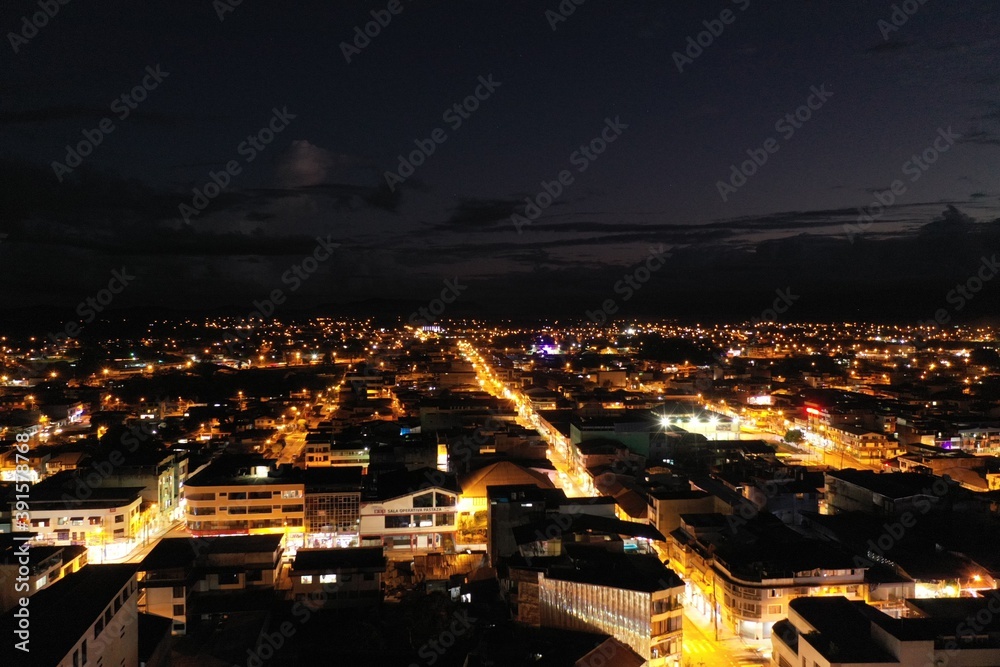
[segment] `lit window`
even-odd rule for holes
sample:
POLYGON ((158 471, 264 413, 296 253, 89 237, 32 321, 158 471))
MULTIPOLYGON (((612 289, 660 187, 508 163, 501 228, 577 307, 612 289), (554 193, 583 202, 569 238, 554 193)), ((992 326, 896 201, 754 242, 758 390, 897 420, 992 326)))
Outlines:
POLYGON ((331 583, 336 583, 337 579, 337 574, 323 574, 319 576, 319 582, 324 584, 331 583))
POLYGON ((301 578, 301 583, 306 584, 311 584, 313 579, 312 575, 302 575, 301 578))

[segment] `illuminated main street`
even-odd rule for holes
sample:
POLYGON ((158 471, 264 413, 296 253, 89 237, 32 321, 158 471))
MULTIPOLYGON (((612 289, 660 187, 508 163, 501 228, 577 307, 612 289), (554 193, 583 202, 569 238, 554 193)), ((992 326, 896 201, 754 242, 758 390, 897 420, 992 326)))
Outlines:
MULTIPOLYGON (((495 372, 485 361, 476 349, 462 340, 459 344, 462 351, 473 364, 480 386, 493 396, 507 398, 515 403, 518 413, 518 423, 536 429, 546 442, 549 460, 557 471, 556 485, 564 491, 568 497, 597 496, 597 491, 584 481, 584 471, 578 471, 575 476, 569 461, 573 445, 563 436, 546 425, 543 419, 533 410, 527 397, 516 388, 512 389, 498 379, 495 372)), ((685 611, 683 649, 685 664, 694 667, 738 667, 769 664, 769 641, 747 642, 731 634, 716 641, 713 636, 714 632, 704 617, 699 617, 696 611, 689 607, 685 611)))
POLYGON ((554 483, 565 492, 568 497, 590 497, 598 495, 596 490, 590 489, 579 472, 575 478, 570 462, 570 442, 554 429, 546 425, 532 407, 529 399, 517 388, 512 389, 500 381, 475 348, 462 340, 459 344, 462 351, 473 364, 479 383, 483 390, 498 398, 505 398, 514 402, 518 413, 518 423, 523 426, 537 430, 547 444, 547 452, 549 459, 557 473, 554 483))

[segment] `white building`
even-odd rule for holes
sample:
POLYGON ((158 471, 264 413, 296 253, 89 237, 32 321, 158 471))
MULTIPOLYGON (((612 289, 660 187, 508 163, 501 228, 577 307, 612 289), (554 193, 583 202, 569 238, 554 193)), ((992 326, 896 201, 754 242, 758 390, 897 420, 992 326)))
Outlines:
POLYGON ((360 533, 363 546, 384 546, 390 551, 411 550, 449 551, 454 549, 459 492, 454 477, 428 467, 412 471, 386 472, 374 475, 362 496, 360 511, 360 533))

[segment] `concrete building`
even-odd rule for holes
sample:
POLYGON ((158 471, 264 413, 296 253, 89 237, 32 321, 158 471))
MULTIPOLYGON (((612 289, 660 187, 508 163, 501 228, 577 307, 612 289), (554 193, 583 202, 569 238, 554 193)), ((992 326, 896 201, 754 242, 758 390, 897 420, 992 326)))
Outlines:
POLYGON ((382 577, 386 571, 387 560, 381 547, 364 547, 341 549, 298 549, 289 574, 292 583, 291 594, 296 602, 307 602, 312 606, 328 608, 354 607, 378 604, 382 599, 382 577))
MULTIPOLYGON (((136 565, 89 565, 32 596, 28 607, 30 614, 28 654, 15 647, 16 634, 8 636, 0 645, 0 665, 34 665, 49 667, 89 667, 94 666, 139 667, 139 625, 138 621, 136 565)), ((19 626, 16 615, 23 607, 17 607, 3 615, 2 624, 11 630, 19 626)))
POLYGON ((330 547, 357 547, 360 543, 360 510, 363 468, 355 466, 314 469, 307 468, 302 474, 305 492, 305 546, 313 548, 330 547))
POLYGON ((855 600, 868 601, 874 598, 889 605, 914 594, 914 582, 905 578, 891 577, 876 579, 868 576, 868 568, 859 565, 853 555, 829 542, 804 537, 768 514, 746 520, 739 516, 708 515, 682 515, 681 526, 667 537, 667 547, 671 566, 688 581, 686 592, 689 606, 728 632, 750 639, 768 638, 774 624, 786 616, 790 601, 803 596, 843 595, 855 600))
POLYGON ((568 499, 562 489, 544 489, 534 485, 487 486, 488 513, 487 518, 487 537, 488 553, 491 564, 496 566, 500 560, 518 552, 518 545, 514 533, 514 528, 561 514, 573 515, 588 514, 615 519, 615 500, 609 497, 568 499))
POLYGON ((563 556, 526 559, 515 557, 510 562, 508 579, 501 583, 512 603, 515 620, 530 625, 610 634, 647 660, 650 667, 676 667, 681 664, 683 633, 683 582, 654 556, 616 553, 593 547, 567 549, 563 556))
POLYGON ((881 474, 865 470, 844 469, 825 473, 827 506, 833 513, 856 511, 885 516, 891 516, 909 512, 916 514, 923 514, 941 505, 953 485, 940 478, 918 473, 889 473, 881 474))
POLYGON ((212 607, 209 616, 247 610, 259 596, 243 595, 248 592, 273 590, 281 565, 283 535, 258 535, 200 538, 164 538, 145 557, 139 567, 138 580, 140 585, 139 610, 172 620, 172 634, 185 634, 193 623, 199 620, 199 607, 212 607), (226 604, 231 604, 232 610, 226 610, 226 604))
POLYGON ((189 479, 184 488, 185 518, 188 531, 195 536, 266 534, 286 534, 289 540, 301 544, 303 537, 305 510, 305 487, 299 470, 288 468, 274 469, 268 459, 235 457, 231 459, 219 459, 189 479))
POLYGON ((88 553, 86 548, 79 545, 57 546, 27 546, 21 538, 30 536, 30 533, 0 535, 0 581, 4 584, 0 589, 0 613, 13 608, 21 597, 28 597, 85 566, 88 561, 88 553), (26 576, 19 572, 21 565, 26 565, 29 571, 26 576), (23 577, 25 581, 16 581, 18 577, 23 577))
POLYGON ((131 550, 142 536, 145 519, 141 512, 143 487, 103 487, 91 485, 74 471, 64 471, 45 479, 31 488, 30 530, 35 533, 37 542, 59 545, 77 544, 94 549, 91 560, 122 557, 131 550))
POLYGON ((987 667, 1000 664, 1000 600, 995 593, 984 598, 908 600, 910 614, 904 618, 894 618, 862 602, 848 600, 844 597, 802 598, 790 602, 787 619, 776 624, 772 636, 773 663, 779 667, 848 667, 944 665, 951 667, 987 667))
POLYGON ((359 510, 361 542, 362 546, 385 546, 388 551, 450 551, 454 549, 459 491, 455 477, 430 468, 410 470, 373 471, 366 477, 359 510))

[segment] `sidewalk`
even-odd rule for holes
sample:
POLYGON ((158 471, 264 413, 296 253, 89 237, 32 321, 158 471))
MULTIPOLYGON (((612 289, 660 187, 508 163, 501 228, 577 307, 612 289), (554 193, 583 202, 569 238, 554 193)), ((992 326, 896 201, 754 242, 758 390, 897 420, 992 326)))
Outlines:
MULTIPOLYGON (((718 638, 717 643, 727 651, 734 654, 741 651, 751 651, 763 648, 769 649, 772 645, 770 639, 753 640, 736 635, 732 630, 728 629, 720 619, 718 627, 718 638)), ((684 615, 686 620, 697 627, 705 636, 714 639, 716 635, 715 625, 709 615, 703 614, 692 606, 685 604, 684 615)))

